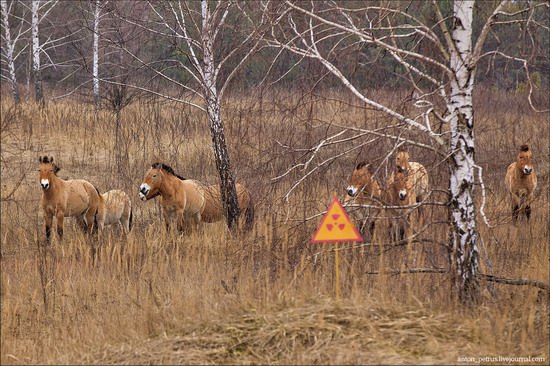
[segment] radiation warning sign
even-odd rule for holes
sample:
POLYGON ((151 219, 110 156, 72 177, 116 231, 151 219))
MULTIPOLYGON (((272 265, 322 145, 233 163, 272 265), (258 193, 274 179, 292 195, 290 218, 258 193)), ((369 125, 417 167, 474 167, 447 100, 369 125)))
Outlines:
POLYGON ((335 195, 326 213, 311 240, 312 243, 327 242, 361 242, 363 239, 352 222, 350 220, 345 210, 335 195))

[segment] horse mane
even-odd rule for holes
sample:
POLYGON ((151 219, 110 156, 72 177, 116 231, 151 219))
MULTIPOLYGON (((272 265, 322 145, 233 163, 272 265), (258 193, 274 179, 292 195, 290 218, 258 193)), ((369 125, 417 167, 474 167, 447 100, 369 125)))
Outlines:
POLYGON ((150 166, 154 169, 159 169, 164 171, 180 179, 181 180, 186 180, 186 178, 179 175, 175 173, 175 171, 169 166, 165 164, 161 163, 155 163, 150 166))
POLYGON ((525 152, 529 151, 529 145, 527 144, 522 145, 520 147, 520 151, 525 152))
POLYGON ((54 161, 53 157, 48 158, 47 156, 40 157, 39 155, 39 162, 42 164, 50 164, 52 165, 54 174, 57 175, 57 173, 62 169, 54 163, 52 162, 54 161))
POLYGON ((399 146, 397 150, 397 152, 408 152, 408 151, 407 147, 406 147, 402 145, 403 146, 399 146))
POLYGON ((364 161, 361 162, 357 164, 359 165, 356 166, 356 170, 359 170, 363 168, 364 167, 366 167, 368 172, 371 174, 373 174, 370 164, 364 161))

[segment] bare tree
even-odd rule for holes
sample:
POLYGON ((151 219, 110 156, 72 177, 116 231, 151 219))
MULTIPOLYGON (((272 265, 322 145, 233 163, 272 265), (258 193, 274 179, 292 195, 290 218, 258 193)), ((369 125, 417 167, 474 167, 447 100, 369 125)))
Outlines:
MULTIPOLYGON (((482 22, 481 30, 474 35, 474 1, 455 0, 446 15, 442 10, 441 3, 434 0, 430 2, 413 2, 345 3, 333 1, 311 2, 286 1, 261 3, 264 11, 272 20, 271 31, 265 39, 269 45, 318 62, 357 98, 368 106, 393 118, 402 126, 414 131, 417 135, 404 137, 400 131, 394 134, 365 128, 344 127, 361 133, 389 138, 397 144, 408 143, 434 151, 447 159, 450 174, 448 203, 450 223, 449 249, 452 281, 456 295, 463 302, 475 302, 479 295, 479 244, 474 191, 477 176, 482 178, 481 168, 476 165, 475 154, 473 89, 475 84, 476 67, 484 57, 512 58, 523 65, 528 76, 529 58, 507 54, 498 49, 489 51, 484 48, 487 39, 497 26, 515 26, 522 24, 526 37, 536 38, 531 30, 538 26, 536 12, 548 8, 548 3, 512 3, 506 0, 499 2, 482 22), (410 107, 400 109, 390 106, 383 100, 376 100, 376 94, 358 87, 358 83, 343 66, 346 57, 352 57, 354 52, 375 58, 368 62, 380 62, 375 52, 390 56, 395 66, 390 71, 379 68, 392 78, 396 74, 408 82, 411 97, 400 104, 410 107), (438 132, 433 126, 434 120, 444 128, 438 132)), ((314 148, 303 168, 307 168, 316 152, 322 147, 322 143, 314 148)), ((548 33, 548 27, 543 25, 542 29, 548 33)))
POLYGON ((24 17, 15 18, 18 25, 14 28, 16 33, 12 35, 11 30, 12 23, 10 21, 10 17, 14 17, 13 14, 16 2, 12 1, 8 4, 7 0, 1 0, 0 2, 2 21, 2 26, 4 30, 2 37, 2 43, 5 45, 2 48, 2 60, 6 65, 6 75, 2 72, 2 78, 7 79, 10 84, 12 95, 16 104, 20 103, 20 94, 17 79, 15 62, 19 55, 24 51, 25 47, 16 52, 16 45, 21 41, 24 34, 28 32, 29 28, 25 26, 24 17))
POLYGON ((102 6, 103 6, 108 2, 106 1, 102 4, 101 0, 95 0, 94 14, 93 43, 93 90, 94 102, 96 110, 99 110, 100 106, 99 74, 99 26, 101 15, 102 6))
POLYGON ((204 111, 208 117, 216 165, 220 179, 221 197, 226 213, 228 227, 232 229, 236 227, 239 210, 235 185, 235 180, 231 163, 222 120, 222 100, 231 81, 248 59, 259 48, 259 38, 256 32, 263 22, 261 18, 256 22, 248 12, 242 10, 241 4, 231 1, 212 2, 205 0, 198 2, 181 1, 149 2, 152 14, 148 21, 126 17, 127 21, 142 26, 165 42, 165 51, 159 60, 139 60, 146 66, 162 81, 171 83, 182 91, 183 97, 162 94, 170 99, 179 101, 204 111), (197 103, 195 97, 199 97, 203 104, 197 103))
POLYGON ((41 44, 40 37, 39 27, 58 3, 58 0, 49 0, 45 1, 37 0, 32 0, 30 8, 31 14, 31 49, 32 71, 32 78, 34 83, 35 95, 35 101, 44 107, 45 101, 42 82, 42 71, 45 65, 41 64, 41 55, 44 54, 49 61, 49 64, 54 65, 47 53, 47 48, 58 47, 61 41, 68 36, 64 36, 57 38, 51 38, 41 44))

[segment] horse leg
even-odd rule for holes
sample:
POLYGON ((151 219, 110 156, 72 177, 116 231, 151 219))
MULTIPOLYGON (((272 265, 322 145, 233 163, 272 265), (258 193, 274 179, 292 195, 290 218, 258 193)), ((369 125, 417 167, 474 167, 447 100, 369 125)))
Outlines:
POLYGON ((59 237, 59 238, 61 241, 63 237, 64 223, 64 212, 62 211, 58 211, 56 216, 57 220, 57 233, 59 237))
MULTIPOLYGON (((90 207, 86 213, 85 218, 87 226, 87 232, 90 234, 97 233, 98 231, 98 211, 97 207, 90 207)), ((100 221, 102 221, 101 218, 100 221)))
POLYGON ((45 215, 45 225, 46 241, 49 245, 51 241, 51 231, 53 220, 53 216, 48 214, 49 215, 45 215))
POLYGON ((87 233, 87 226, 85 220, 83 216, 77 216, 77 222, 79 226, 84 233, 87 233))
POLYGON ((527 204, 525 208, 525 214, 528 222, 529 220, 530 222, 531 212, 531 208, 529 204, 527 204))

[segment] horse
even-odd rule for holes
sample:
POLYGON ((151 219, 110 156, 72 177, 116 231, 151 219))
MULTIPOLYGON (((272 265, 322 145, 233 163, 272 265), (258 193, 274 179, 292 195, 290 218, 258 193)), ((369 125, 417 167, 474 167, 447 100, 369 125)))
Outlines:
POLYGON ((409 185, 414 188, 417 203, 421 202, 426 199, 429 191, 429 176, 425 167, 421 164, 417 162, 411 162, 408 151, 404 149, 399 149, 395 157, 395 171, 391 173, 388 184, 391 185, 394 179, 395 172, 402 172, 404 173, 409 185))
MULTIPOLYGON (((361 205, 378 205, 381 194, 381 190, 377 181, 375 180, 371 165, 365 162, 360 162, 353 171, 348 185, 346 189, 347 196, 352 198, 346 198, 346 203, 353 201, 361 205)), ((358 219, 362 222, 359 227, 359 231, 364 234, 367 227, 372 238, 374 232, 376 216, 379 210, 366 208, 361 218, 358 219)))
POLYGON ((512 204, 512 214, 513 222, 517 221, 519 215, 522 210, 529 222, 531 215, 531 205, 534 199, 533 193, 537 186, 537 176, 534 169, 532 156, 532 152, 529 146, 526 144, 520 147, 516 160, 508 166, 505 178, 505 183, 510 193, 512 204))
POLYGON ((100 206, 98 212, 99 220, 99 227, 102 231, 105 226, 120 223, 121 226, 126 234, 128 234, 132 227, 133 213, 131 201, 128 195, 124 191, 118 190, 111 190, 100 195, 100 206))
MULTIPOLYGON (((176 174, 170 166, 162 163, 154 163, 146 173, 139 189, 140 200, 146 201, 160 195, 162 208, 166 226, 168 229, 175 218, 179 231, 185 231, 191 226, 197 228, 202 222, 211 223, 223 220, 225 213, 221 201, 220 186, 205 186, 195 180, 188 179, 176 174)), ((254 208, 251 193, 244 185, 237 182, 236 186, 239 208, 245 211, 245 230, 251 229, 254 216, 254 208)))
POLYGON ((51 230, 54 216, 57 220, 57 234, 61 240, 63 236, 64 224, 64 217, 76 217, 79 224, 84 232, 91 234, 97 231, 97 213, 100 201, 99 192, 95 186, 85 180, 64 180, 56 176, 60 169, 54 162, 53 157, 39 157, 39 180, 42 191, 41 206, 44 214, 46 237, 48 243, 50 242, 51 230))
POLYGON ((382 198, 385 203, 390 205, 390 224, 390 236, 394 239, 399 240, 404 240, 406 236, 406 232, 411 232, 414 219, 414 215, 410 212, 411 208, 399 207, 402 206, 410 206, 417 203, 416 191, 411 181, 407 176, 404 171, 396 171, 388 182, 388 188, 383 193, 382 198))

